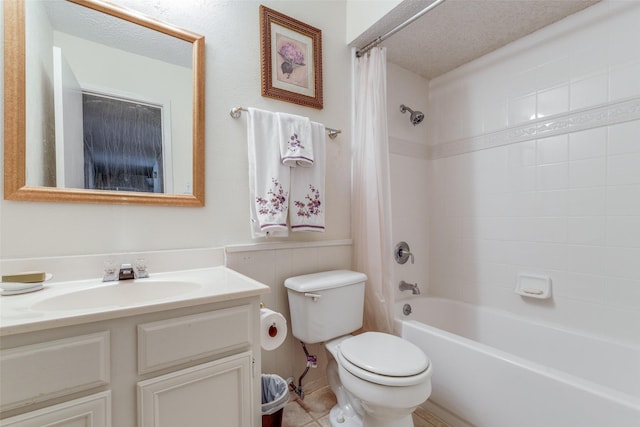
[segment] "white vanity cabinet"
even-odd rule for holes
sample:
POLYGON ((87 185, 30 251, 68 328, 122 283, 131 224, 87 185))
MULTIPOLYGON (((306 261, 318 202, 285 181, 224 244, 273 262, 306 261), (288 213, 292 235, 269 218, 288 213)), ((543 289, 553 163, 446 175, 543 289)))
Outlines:
POLYGON ((260 387, 259 298, 255 296, 135 315, 3 336, 0 341, 0 427, 26 427, 50 425, 58 427, 143 427, 260 426, 260 387))
POLYGON ((138 325, 138 372, 145 373, 181 364, 188 361, 218 354, 233 354, 226 357, 149 379, 138 383, 138 410, 140 427, 205 426, 207 425, 234 426, 251 425, 252 374, 253 358, 252 351, 243 351, 251 348, 251 305, 242 305, 225 309, 138 325))

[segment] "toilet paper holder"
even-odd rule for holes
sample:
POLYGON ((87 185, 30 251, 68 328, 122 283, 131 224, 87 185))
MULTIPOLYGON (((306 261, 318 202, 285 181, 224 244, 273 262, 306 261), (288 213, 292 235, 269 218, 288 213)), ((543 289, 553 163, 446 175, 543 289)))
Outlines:
POLYGON ((263 303, 260 303, 260 321, 261 347, 265 350, 273 350, 281 346, 287 336, 288 330, 286 320, 282 314, 266 308, 263 303))

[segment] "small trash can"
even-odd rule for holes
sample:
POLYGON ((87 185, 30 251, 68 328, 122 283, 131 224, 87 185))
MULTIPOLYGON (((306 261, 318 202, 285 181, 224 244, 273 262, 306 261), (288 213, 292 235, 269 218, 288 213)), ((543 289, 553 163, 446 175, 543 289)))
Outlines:
POLYGON ((287 382, 279 376, 274 374, 264 374, 261 376, 262 404, 262 427, 282 427, 282 420, 283 410, 289 399, 289 391, 287 382))

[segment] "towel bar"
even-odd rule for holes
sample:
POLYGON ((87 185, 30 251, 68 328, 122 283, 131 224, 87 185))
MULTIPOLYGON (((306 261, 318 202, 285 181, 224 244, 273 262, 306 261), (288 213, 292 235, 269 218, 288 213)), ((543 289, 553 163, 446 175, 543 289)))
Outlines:
MULTIPOLYGON (((247 112, 248 110, 242 107, 235 107, 231 109, 229 113, 232 118, 237 119, 241 117, 241 115, 242 111, 243 111, 247 112)), ((342 131, 338 129, 328 128, 330 127, 325 127, 326 130, 330 139, 335 139, 342 131)))

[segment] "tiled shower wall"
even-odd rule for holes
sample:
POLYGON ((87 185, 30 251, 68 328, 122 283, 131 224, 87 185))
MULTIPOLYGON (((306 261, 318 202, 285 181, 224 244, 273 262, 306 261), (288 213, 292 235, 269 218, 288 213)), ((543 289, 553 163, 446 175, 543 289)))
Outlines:
POLYGON ((529 317, 625 341, 640 342, 640 47, 640 3, 628 1, 605 1, 432 81, 429 88, 430 196, 430 294, 501 308, 529 317), (553 282, 553 299, 547 300, 526 299, 512 292, 521 271, 549 275, 553 282))
POLYGON ((392 246, 402 241, 407 242, 414 257, 413 263, 397 264, 389 253, 393 276, 392 283, 395 301, 417 298, 408 291, 401 292, 398 288, 398 284, 401 280, 417 284, 422 293, 428 293, 429 251, 428 224, 426 220, 428 209, 428 195, 426 191, 429 167, 428 148, 426 144, 427 128, 424 123, 414 127, 409 120, 409 114, 400 112, 400 105, 405 105, 417 111, 426 112, 428 93, 428 80, 423 78, 392 63, 387 63, 387 104, 391 196, 392 246))

